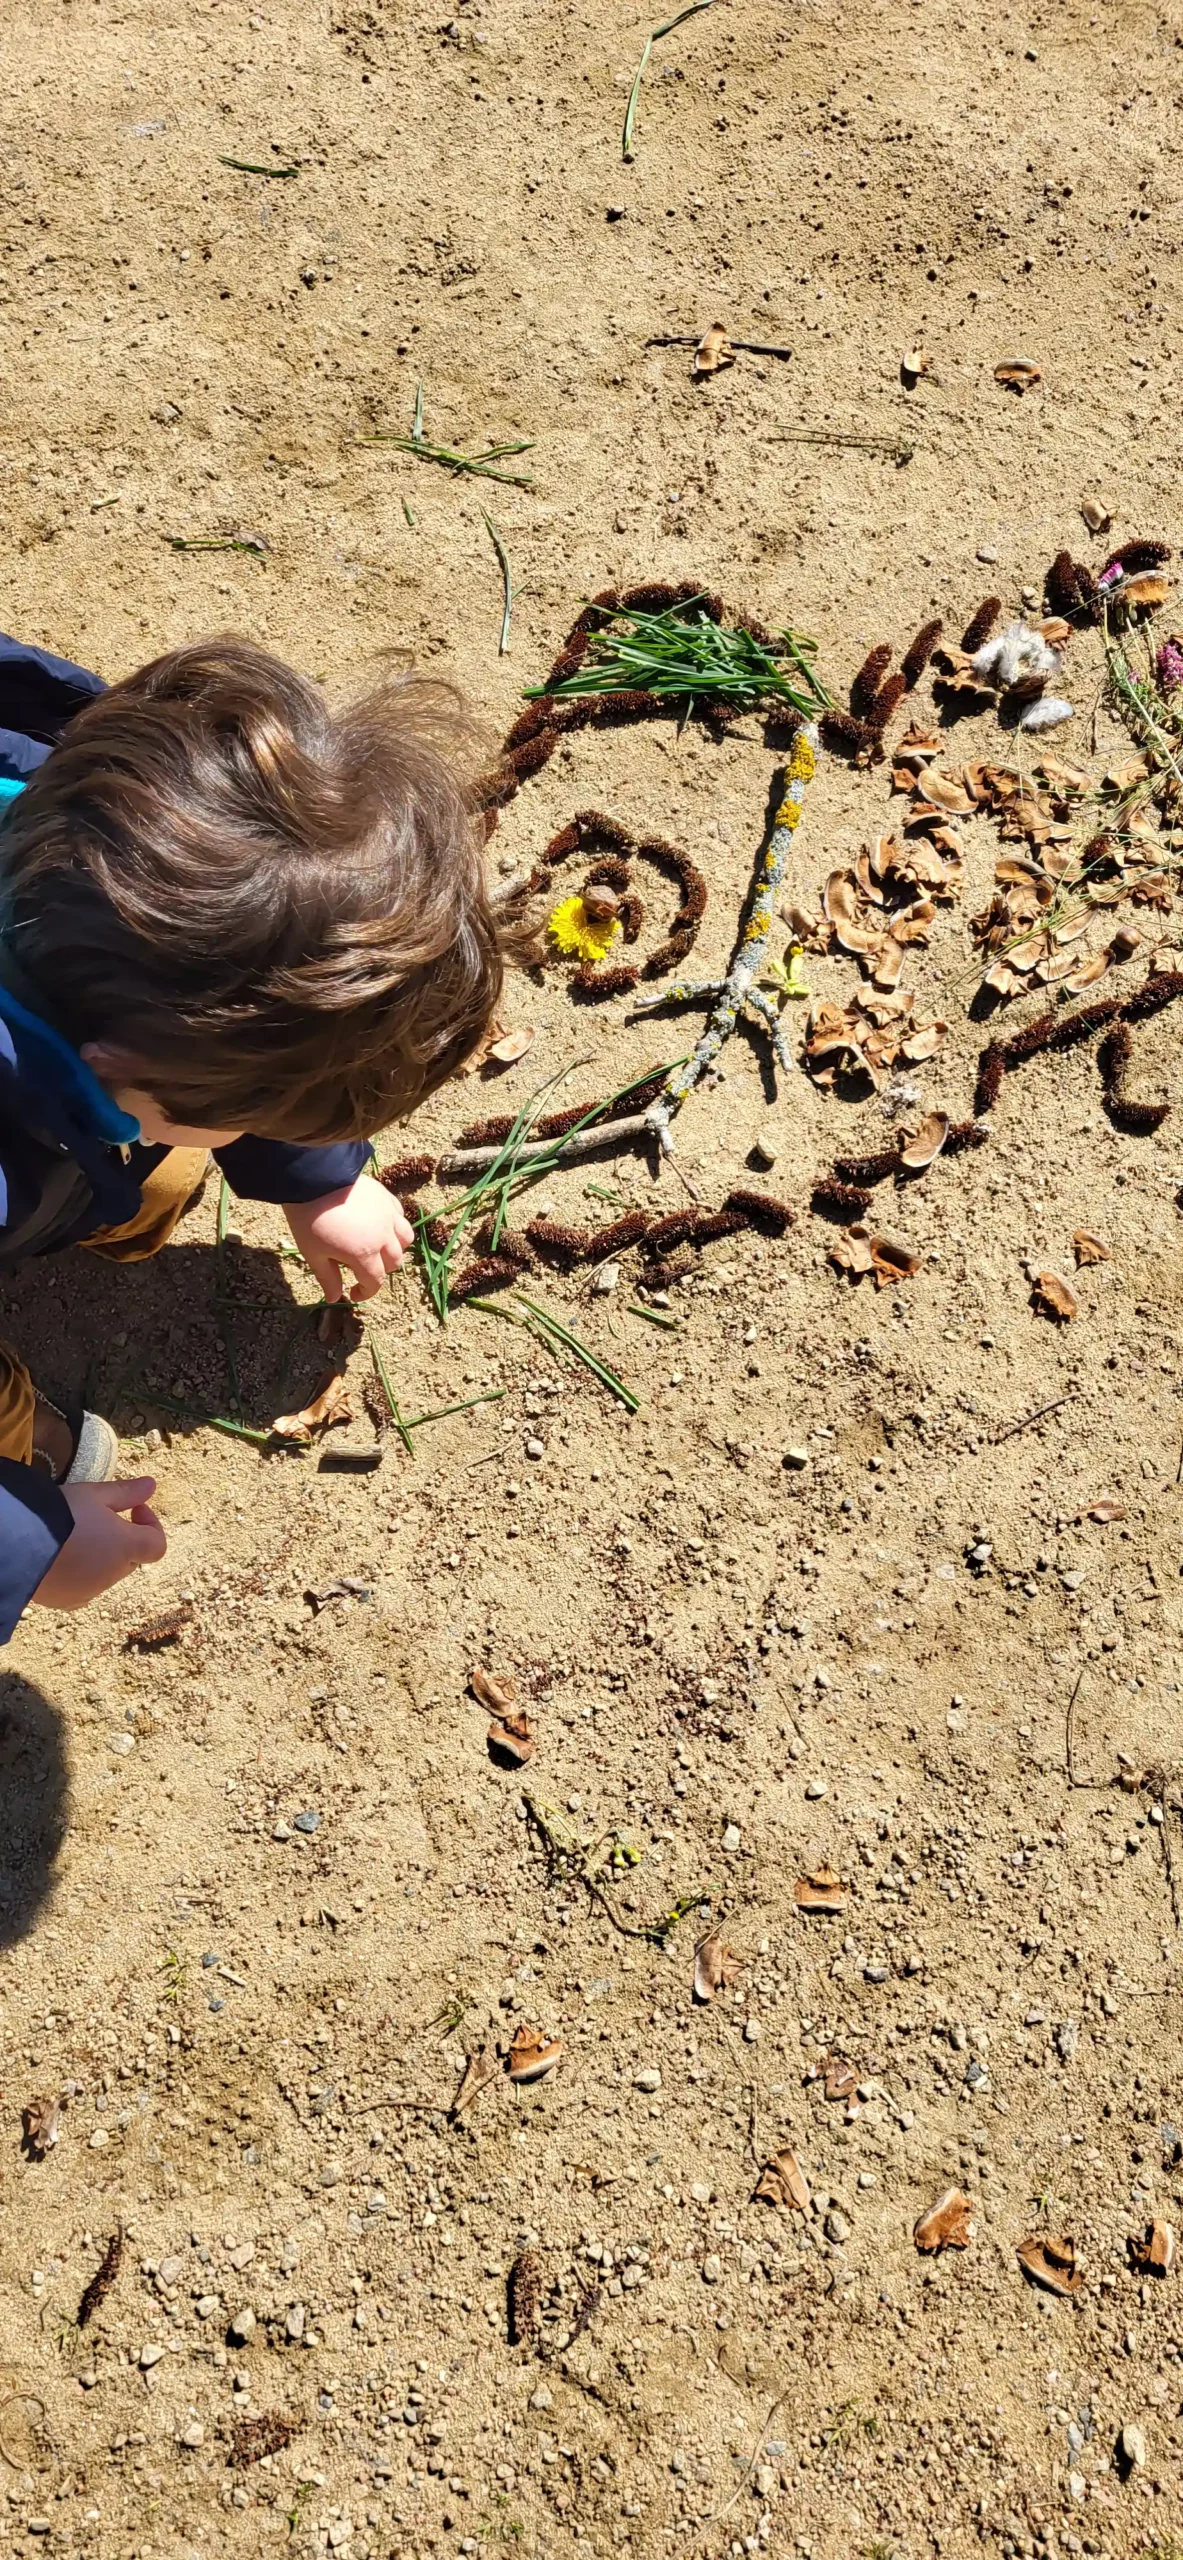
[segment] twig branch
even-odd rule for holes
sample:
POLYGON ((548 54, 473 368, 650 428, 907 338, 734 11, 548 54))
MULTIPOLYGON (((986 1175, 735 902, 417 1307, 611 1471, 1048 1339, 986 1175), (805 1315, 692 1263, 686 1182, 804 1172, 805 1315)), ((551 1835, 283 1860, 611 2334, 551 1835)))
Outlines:
POLYGON ((1007 1427, 1001 1432, 995 1435, 990 1445, 997 1446, 1011 1437, 1021 1433, 1047 1415, 1059 1409, 1063 1404, 1071 1399, 1071 1390, 1007 1427))
MULTIPOLYGON (((646 1115, 639 1114, 579 1130, 566 1139, 537 1140, 522 1146, 515 1156, 515 1170, 544 1160, 548 1164, 575 1161, 613 1148, 637 1143, 649 1133, 646 1115)), ((456 1150, 438 1161, 435 1178, 441 1182, 464 1181, 489 1169, 503 1152, 503 1147, 484 1146, 456 1150)))
POLYGON ((482 509, 482 516, 491 539, 502 574, 503 586, 503 614, 499 644, 499 655, 507 655, 510 645, 510 631, 512 607, 517 593, 512 584, 510 563, 503 540, 487 511, 482 509))

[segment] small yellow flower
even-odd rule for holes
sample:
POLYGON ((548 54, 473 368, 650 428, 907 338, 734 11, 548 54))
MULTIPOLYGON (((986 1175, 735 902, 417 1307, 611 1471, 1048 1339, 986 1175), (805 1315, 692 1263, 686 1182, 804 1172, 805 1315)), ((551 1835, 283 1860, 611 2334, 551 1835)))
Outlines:
POLYGON ((587 914, 582 897, 576 894, 560 902, 549 917, 546 930, 558 951, 564 956, 584 962, 602 960, 623 931, 620 918, 594 919, 587 914))

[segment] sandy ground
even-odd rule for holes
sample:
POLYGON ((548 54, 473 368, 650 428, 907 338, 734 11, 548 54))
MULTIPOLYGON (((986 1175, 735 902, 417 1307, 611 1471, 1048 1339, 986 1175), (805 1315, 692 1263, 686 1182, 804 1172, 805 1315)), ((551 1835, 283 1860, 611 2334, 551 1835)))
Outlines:
MULTIPOLYGON (((1038 1061, 1005 1087, 988 1149, 939 1166, 896 1210, 925 1265, 896 1291, 839 1281, 808 1192, 836 1152, 884 1144, 879 1105, 777 1080, 754 1033, 680 1122, 678 1165, 713 1206, 771 1128, 793 1232, 712 1247, 662 1332, 575 1280, 541 1287, 638 1393, 637 1416, 505 1325, 469 1312, 440 1333, 410 1278, 372 1322, 408 1414, 503 1388, 353 1476, 173 1422, 152 1393, 227 1410, 212 1191, 158 1268, 118 1273, 64 1260, 5 1284, 0 1315, 50 1383, 85 1388, 159 1471, 168 1562, 76 1623, 28 1620, 3 1672, 0 2548, 174 2560, 223 2552, 769 2553, 838 2560, 1085 2553, 1163 2560, 1183 2548, 1177 2281, 1132 2273, 1126 2245, 1177 2190, 1180 1714, 1178 1117, 1147 1141, 1114 1133, 1090 1054, 1038 1061), (539 1733, 528 1786, 575 1835, 620 1834, 644 1854, 601 1903, 548 1867, 466 1685, 478 1665, 515 1678, 539 1733), (564 2042, 558 2068, 532 2090, 497 2081, 450 2126, 463 2059, 525 2025, 564 2042), (1078 1226, 1111 1242, 1063 1332, 1031 1311, 1026 1257, 1067 1267, 1078 1226), (1085 2280, 1071 2303, 1026 2286, 1014 2249, 1039 2228, 1074 2236, 1085 2280), (920 2258, 912 2223, 952 2183, 972 2198, 978 2237, 964 2254, 920 2258), (703 2009, 690 1996, 702 1907, 746 1960, 740 1984, 703 2009), (809 2176, 808 2213, 752 2201, 760 2162, 790 2142, 809 2176), (826 1858, 853 1887, 840 1918, 801 1918, 793 1882, 826 1858), (20 2109, 78 2083, 46 2159, 21 2156, 20 2109), (538 2333, 509 2344, 506 2280, 523 2251, 537 2260, 538 2333), (285 2449, 236 2469, 234 2426, 276 2412, 294 2425, 285 2449), (144 1656, 127 1630, 191 1594, 179 1643, 144 1656), (850 2124, 811 2071, 833 2053, 870 2093, 850 2124), (78 2300, 120 2225, 123 2265, 86 2329, 78 2300), (697 1896, 664 1953, 631 1929, 697 1896), (1102 1490, 1125 1502, 1121 1523, 1076 1520, 1102 1490), (344 1574, 370 1597, 305 1598, 344 1574), (1123 1794, 1117 1754, 1154 1783, 1123 1794)), ((212 626, 243 628, 343 688, 388 654, 456 672, 498 736, 588 593, 610 578, 695 577, 766 619, 813 629, 840 688, 870 644, 942 611, 955 633, 987 585, 1013 609, 1062 542, 1099 562, 1077 508, 1099 493, 1119 534, 1175 532, 1179 37, 1155 10, 781 9, 723 0, 654 49, 629 169, 618 136, 646 18, 464 0, 447 23, 393 6, 9 0, 2 32, 5 623, 112 673, 212 626), (453 481, 366 438, 407 428, 421 377, 429 434, 534 442, 532 492, 453 481), (644 342, 714 319, 794 350, 692 386, 686 352, 644 342), (775 442, 790 425, 906 438, 914 459, 775 442), (486 497, 521 584, 506 658, 486 497), (240 528, 266 537, 267 558, 168 547, 240 528), (1021 401, 992 378, 1017 353, 1044 373, 1021 401), (224 157, 299 166, 289 180, 234 172, 224 157)), ((762 826, 773 760, 752 722, 725 744, 660 725, 575 741, 518 798, 492 848, 509 868, 590 803, 685 843, 709 876, 703 966, 724 965, 762 826)), ((429 1147, 565 1066, 588 1101, 684 1046, 686 1020, 576 1010, 554 971, 510 998, 539 1041, 502 1086, 450 1089, 425 1116, 429 1147)), ((224 1261, 244 1410, 264 1423, 324 1368, 277 1212, 243 1204, 224 1261)), ((980 1044, 966 917, 988 897, 998 839, 985 817, 966 827, 969 880, 914 974, 951 1031, 922 1093, 963 1116, 980 1044)), ((796 847, 798 894, 892 821, 887 778, 824 761, 796 847)), ((605 1220, 600 1187, 673 1208, 681 1182, 632 1157, 548 1184, 559 1215, 605 1220)), ((1074 642, 1067 752, 1093 765, 1098 652, 1074 642)), ((1135 1091, 1178 1098, 1172 1015, 1137 1036, 1135 1091)), ((853 962, 809 961, 818 994, 851 993, 853 962)), ((950 752, 1002 751, 984 714, 950 752)), ((1120 742, 1101 713, 1096 769, 1120 742)))

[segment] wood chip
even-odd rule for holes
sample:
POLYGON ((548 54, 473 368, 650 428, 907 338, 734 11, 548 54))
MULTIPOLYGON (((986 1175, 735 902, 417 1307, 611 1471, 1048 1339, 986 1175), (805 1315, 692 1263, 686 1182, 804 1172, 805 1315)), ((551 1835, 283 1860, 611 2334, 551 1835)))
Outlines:
POLYGON ((1031 360, 1019 356, 1000 361, 994 368, 994 379, 1003 386, 1021 395, 1038 384, 1042 377, 1040 367, 1031 360))
POLYGON ((1143 2234, 1131 2235, 1129 2245, 1131 2263, 1136 2271, 1164 2277, 1171 2272, 1174 2262, 1176 2242, 1174 2227, 1156 2219, 1150 2223, 1143 2234))
POLYGON ((516 2030, 510 2045, 506 2065, 510 2080, 516 2085, 530 2085, 544 2078, 554 2069, 564 2050, 561 2039, 548 2040, 523 2023, 516 2030))
POLYGON ((344 1376, 334 1371, 305 1407, 296 1412, 278 1417, 270 1426, 272 1434, 302 1444, 309 1444, 314 1432, 353 1421, 354 1413, 344 1376))
POLYGON ((885 1236, 872 1236, 870 1246, 876 1290, 896 1284, 915 1275, 921 1266, 923 1258, 921 1253, 900 1240, 885 1236))
POLYGON ((695 348, 692 363, 692 375, 696 377, 713 373, 735 362, 735 352, 726 327, 720 320, 709 325, 695 348))
POLYGON ((942 1111, 934 1111, 927 1116, 907 1140, 901 1151, 900 1162, 911 1171, 921 1171, 931 1165, 944 1146, 949 1131, 950 1123, 948 1114, 942 1111))
POLYGON ((475 1699, 493 1715, 502 1716, 517 1704, 517 1691, 514 1682, 503 1675, 495 1675, 478 1666, 470 1676, 469 1685, 475 1699))
POLYGON ((1033 1277, 1033 1297, 1038 1311, 1056 1320, 1065 1322, 1073 1320, 1079 1313, 1079 1300, 1067 1279, 1055 1270, 1039 1270, 1033 1277))
POLYGON ((699 2003, 709 2004, 718 1990, 735 1987, 743 1970, 742 1960, 725 1943, 720 1930, 716 1929, 707 1933, 696 1945, 693 1986, 694 1996, 699 2003))
POLYGON ((42 2159, 60 2138, 62 2113, 68 2101, 64 2095, 52 2100, 41 2097, 33 2098, 25 2107, 22 2114, 24 2146, 30 2156, 42 2159))
POLYGON ((518 2254, 511 2266, 507 2284, 507 2304, 510 2339, 513 2344, 527 2343, 536 2334, 541 2310, 544 2286, 544 2274, 541 2261, 536 2252, 527 2249, 518 2254))
POLYGON ((537 1037, 537 1029, 524 1027, 506 1033, 492 1042, 486 1053, 489 1060, 504 1065, 514 1063, 526 1055, 533 1046, 537 1037))
POLYGON ((1095 1232, 1084 1228, 1074 1231, 1072 1240, 1077 1267, 1102 1263, 1112 1258, 1111 1249, 1102 1237, 1095 1232))
POLYGON ((491 2047, 485 2046, 466 2058, 463 2072, 450 2106, 450 2119, 455 2122, 464 2110, 489 2088, 498 2075, 498 2061, 491 2047))
POLYGON ((522 1709, 493 1720, 488 1729, 487 1744, 491 1756, 516 1767, 525 1766, 533 1756, 536 1748, 536 1738, 526 1714, 522 1709))
POLYGON ((804 1913, 834 1913, 846 1908, 850 1898, 850 1889, 828 1865, 823 1864, 814 1871, 798 1879, 794 1889, 794 1898, 797 1908, 804 1913))
POLYGON ((811 2199, 810 2184, 794 2150, 786 2148, 772 2155, 762 2168, 754 2193, 756 2199, 786 2208, 794 2207, 803 2213, 808 2210, 811 2199))
POLYGON ((913 2238, 918 2251, 931 2255, 950 2247, 960 2249, 969 2246, 976 2236, 976 2224, 970 2199, 958 2189, 951 2187, 914 2223, 913 2238))
POLYGON ((1079 2291, 1083 2282, 1083 2275, 1077 2264, 1075 2241, 1071 2238, 1036 2233, 1019 2244, 1016 2253, 1021 2267, 1028 2278, 1041 2288, 1061 2296, 1072 2297, 1079 2291))
POLYGON ((855 1278, 871 1272, 873 1268, 869 1229, 861 1223, 854 1223, 835 1238, 829 1249, 828 1259, 839 1268, 845 1270, 855 1278))

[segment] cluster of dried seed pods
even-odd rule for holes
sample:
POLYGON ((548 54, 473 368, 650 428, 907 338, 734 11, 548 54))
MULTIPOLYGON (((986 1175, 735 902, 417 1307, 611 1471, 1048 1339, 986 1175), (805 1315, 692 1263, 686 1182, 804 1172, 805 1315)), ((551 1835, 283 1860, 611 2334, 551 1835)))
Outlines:
POLYGON ((575 983, 584 994, 602 995, 631 991, 643 980, 652 980, 683 961, 693 947, 708 902, 707 886, 701 870, 682 849, 661 836, 635 836, 616 820, 597 810, 579 811, 547 844, 524 889, 529 896, 548 886, 557 868, 573 856, 603 849, 603 856, 587 871, 580 895, 585 915, 595 921, 619 920, 625 945, 636 943, 644 918, 645 908, 633 885, 632 861, 644 860, 673 876, 681 892, 680 904, 667 938, 640 965, 612 965, 584 958, 575 971, 575 983))
POLYGON ((923 625, 905 651, 896 672, 887 673, 893 653, 890 643, 878 643, 868 654, 851 683, 848 710, 832 709, 821 716, 820 733, 827 747, 863 766, 883 760, 883 732, 902 699, 916 687, 940 638, 943 625, 938 618, 923 625))
POLYGON ((640 1245, 650 1267, 646 1275, 650 1285, 658 1285, 658 1267, 665 1274, 664 1258, 678 1246, 701 1246, 749 1228, 775 1239, 783 1236, 796 1216, 790 1205, 760 1191, 739 1186, 728 1193, 719 1211, 690 1206, 657 1220, 644 1210, 631 1211, 605 1228, 573 1227, 548 1219, 534 1219, 521 1234, 503 1233, 494 1251, 490 1227, 483 1229, 475 1241, 487 1248, 450 1283, 450 1298, 453 1303, 517 1281, 536 1258, 569 1272, 580 1265, 612 1259, 640 1245))

